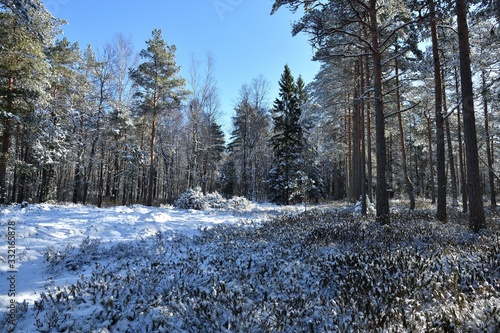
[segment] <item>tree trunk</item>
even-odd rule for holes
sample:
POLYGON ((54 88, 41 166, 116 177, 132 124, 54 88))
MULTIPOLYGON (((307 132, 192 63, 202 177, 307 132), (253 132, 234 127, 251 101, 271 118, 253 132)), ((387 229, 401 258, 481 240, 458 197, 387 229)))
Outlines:
POLYGON ((427 137, 428 141, 429 157, 429 172, 430 176, 431 196, 431 200, 432 204, 436 204, 436 193, 435 189, 434 172, 433 152, 432 135, 431 123, 430 110, 428 115, 426 112, 425 115, 427 122, 427 137))
POLYGON ((101 208, 103 204, 104 184, 104 167, 105 159, 104 161, 105 155, 104 148, 105 150, 104 143, 103 144, 101 148, 101 159, 99 167, 98 183, 97 204, 97 208, 101 208))
POLYGON ((354 94, 354 101, 352 119, 352 161, 351 166, 352 170, 351 175, 352 193, 352 198, 355 200, 359 200, 362 192, 361 187, 361 128, 361 107, 362 101, 360 100, 362 95, 360 82, 363 80, 360 73, 360 68, 359 59, 355 63, 355 74, 356 82, 354 94))
POLYGON ((479 166, 479 160, 477 142, 476 124, 475 120, 473 90, 471 67, 470 54, 469 33, 467 21, 467 4, 465 0, 456 0, 458 31, 461 80, 463 117, 464 123, 464 136, 467 159, 467 179, 469 207, 469 225, 470 229, 476 232, 486 227, 484 207, 483 204, 483 194, 479 166))
MULTIPOLYGON (((447 143, 448 152, 448 156, 450 175, 451 190, 452 198, 452 203, 453 207, 458 207, 458 200, 457 181, 455 169, 455 165, 453 151, 452 140, 451 135, 449 118, 446 118, 445 123, 445 128, 447 143)), ((446 91, 445 74, 443 69, 442 72, 442 84, 443 106, 443 110, 447 111, 447 98, 446 91)))
POLYGON ((445 122, 445 126, 447 141, 448 155, 450 174, 451 189, 452 199, 452 203, 453 207, 458 207, 458 198, 457 181, 456 174, 454 157, 453 152, 453 148, 450 127, 449 121, 447 118, 445 122))
POLYGON ((427 0, 430 8, 430 23, 432 39, 432 43, 434 70, 435 104, 436 145, 437 192, 437 212, 436 216, 438 220, 443 222, 447 220, 446 198, 447 194, 446 183, 446 163, 445 146, 444 123, 444 118, 442 112, 442 100, 443 102, 441 68, 439 50, 439 44, 437 32, 437 27, 434 0, 427 0))
POLYGON ((482 94, 483 100, 484 118, 484 122, 486 142, 487 159, 490 193, 490 199, 491 207, 495 208, 497 205, 496 201, 495 178, 493 166, 493 162, 492 145, 490 137, 489 125, 488 104, 488 95, 486 83, 486 74, 484 68, 482 71, 482 94))
MULTIPOLYGON (((155 171, 154 165, 155 159, 155 150, 156 128, 156 124, 157 112, 154 110, 151 128, 150 151, 150 164, 149 173, 148 190, 147 201, 146 206, 152 206, 153 204, 154 189, 155 171)), ((153 107, 156 108, 156 106, 153 107)))
POLYGON ((377 13, 377 0, 369 0, 369 7, 371 38, 374 82, 374 103, 376 126, 376 143, 377 165, 377 182, 376 217, 377 221, 382 224, 390 224, 390 215, 389 198, 387 188, 386 174, 387 168, 387 157, 385 135, 385 123, 383 97, 383 90, 382 69, 381 56, 379 48, 379 37, 377 13))
POLYGON ((84 152, 83 148, 78 154, 78 159, 76 162, 74 174, 74 182, 73 199, 73 203, 77 204, 77 203, 81 202, 82 197, 81 199, 82 184, 83 180, 81 166, 83 157, 82 156, 84 152))
MULTIPOLYGON (((406 146, 402 120, 402 114, 398 111, 398 121, 400 136, 400 141, 402 158, 403 174, 406 190, 409 198, 410 204, 410 209, 412 212, 415 208, 415 200, 414 189, 413 184, 408 174, 406 146)), ((399 65, 397 59, 395 64, 396 86, 397 110, 401 111, 401 98, 399 86, 399 65)))
POLYGON ((360 94, 361 96, 360 105, 361 137, 361 146, 362 144, 361 153, 361 197, 362 215, 365 216, 367 215, 367 197, 366 174, 366 147, 365 124, 365 100, 364 102, 365 85, 363 57, 359 58, 360 64, 360 94))
MULTIPOLYGON (((10 141, 11 135, 11 123, 7 116, 3 121, 2 143, 0 161, 0 204, 5 204, 8 202, 7 175, 7 168, 9 156, 10 141)), ((6 108, 7 113, 12 113, 13 105, 13 100, 14 80, 13 76, 9 76, 8 81, 7 95, 6 108)))
POLYGON ((2 134, 2 144, 0 162, 0 204, 5 204, 8 202, 7 195, 7 168, 9 156, 10 136, 11 136, 10 129, 10 120, 4 120, 4 128, 2 134))
POLYGON ((353 171, 351 164, 352 164, 352 158, 353 152, 352 147, 353 143, 352 138, 352 126, 353 120, 352 113, 350 107, 346 107, 346 120, 347 145, 347 149, 345 161, 346 178, 347 188, 347 198, 352 201, 353 197, 353 179, 352 175, 353 171))
MULTIPOLYGON (((373 201, 373 173, 372 152, 372 146, 371 123, 371 103, 366 103, 367 139, 367 169, 368 197, 372 203, 373 201)), ((371 86, 370 72, 368 56, 365 64, 366 70, 365 69, 366 80, 365 84, 367 87, 371 86)), ((368 92, 366 98, 369 99, 370 95, 368 92)))
POLYGON ((466 179, 466 169, 464 163, 463 141, 462 138, 462 129, 461 112, 459 96, 460 96, 459 79, 457 70, 455 67, 455 90, 457 98, 457 102, 458 106, 457 111, 457 130, 458 136, 459 158, 459 166, 460 180, 462 196, 462 209, 464 213, 468 213, 468 207, 466 179))

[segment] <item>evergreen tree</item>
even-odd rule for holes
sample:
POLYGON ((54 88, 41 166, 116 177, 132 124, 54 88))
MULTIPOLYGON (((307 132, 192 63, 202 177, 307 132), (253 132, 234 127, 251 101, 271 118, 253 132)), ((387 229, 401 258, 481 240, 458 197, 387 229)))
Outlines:
POLYGON ((202 179, 203 187, 207 193, 214 192, 216 189, 216 180, 220 177, 217 177, 217 171, 222 160, 225 149, 225 142, 224 133, 221 127, 214 119, 208 119, 203 129, 203 136, 204 140, 203 149, 202 179))
POLYGON ((135 86, 138 90, 136 94, 136 98, 139 103, 139 107, 144 114, 150 117, 150 153, 149 178, 146 204, 150 206, 153 204, 155 173, 155 154, 156 132, 158 124, 158 117, 160 113, 178 107, 185 94, 185 80, 179 76, 180 67, 176 65, 175 56, 176 47, 173 45, 169 46, 163 39, 161 30, 155 29, 152 33, 152 38, 146 42, 147 48, 140 51, 140 57, 144 60, 137 69, 133 69, 130 74, 135 86))
POLYGON ((469 33, 467 18, 467 1, 463 0, 456 0, 456 6, 458 34, 460 66, 464 133, 464 137, 467 160, 467 172, 468 194, 469 207, 470 211, 469 218, 469 225, 470 229, 476 232, 482 229, 486 228, 481 176, 479 166, 479 157, 477 147, 477 137, 474 104, 473 84, 471 67, 469 33))
MULTIPOLYGON (((30 132, 24 125, 33 115, 37 107, 48 99, 47 93, 49 84, 48 68, 44 52, 44 48, 48 45, 28 27, 28 24, 10 11, 0 12, 0 121, 2 136, 0 163, 0 203, 8 202, 7 185, 7 167, 11 162, 11 142, 14 136, 22 131, 30 132)), ((33 11, 33 19, 39 22, 47 18, 33 11)), ((43 32, 48 34, 53 27, 48 23, 43 32)), ((16 189, 16 183, 12 188, 16 189)))
POLYGON ((304 182, 309 182, 307 173, 305 167, 305 154, 306 144, 303 130, 301 124, 301 114, 302 116, 300 91, 291 73, 289 66, 286 65, 279 84, 280 88, 279 98, 276 99, 273 110, 272 109, 274 126, 271 141, 274 157, 274 166, 269 174, 270 195, 270 199, 274 202, 286 205, 304 199, 297 193, 303 193, 304 182))
POLYGON ((34 152, 38 170, 41 175, 39 190, 37 197, 41 203, 53 197, 56 191, 62 191, 56 185, 61 183, 61 176, 56 180, 56 168, 68 160, 69 154, 74 148, 70 138, 75 133, 71 133, 71 108, 74 107, 71 100, 76 91, 82 92, 83 88, 78 79, 85 79, 77 72, 80 64, 80 51, 77 43, 71 44, 65 37, 46 50, 47 60, 51 67, 50 98, 49 103, 44 111, 36 117, 36 130, 32 130, 32 135, 36 136, 34 148, 34 152))
POLYGON ((309 131, 313 126, 310 122, 314 120, 307 115, 311 113, 314 108, 310 100, 309 94, 302 76, 299 76, 296 83, 297 87, 297 93, 299 100, 301 111, 301 119, 299 120, 304 133, 304 139, 303 162, 304 174, 299 184, 300 185, 299 192, 301 200, 312 200, 316 201, 325 195, 325 187, 323 179, 323 176, 319 167, 317 150, 316 148, 309 139, 311 135, 309 131))

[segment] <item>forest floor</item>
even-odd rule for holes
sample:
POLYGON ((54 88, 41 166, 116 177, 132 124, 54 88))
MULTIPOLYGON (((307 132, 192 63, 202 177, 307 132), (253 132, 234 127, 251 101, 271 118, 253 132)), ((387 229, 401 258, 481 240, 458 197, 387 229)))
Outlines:
POLYGON ((425 202, 410 214, 401 202, 393 201, 393 224, 380 227, 372 217, 361 218, 353 205, 346 202, 306 208, 302 206, 280 207, 267 204, 253 204, 243 209, 211 209, 200 211, 140 206, 103 208, 65 204, 47 204, 1 207, 0 216, 0 327, 7 327, 7 332, 369 332, 500 332, 500 214, 488 211, 488 229, 476 234, 468 230, 466 217, 457 211, 450 210, 450 221, 445 224, 436 221, 431 207, 425 202))

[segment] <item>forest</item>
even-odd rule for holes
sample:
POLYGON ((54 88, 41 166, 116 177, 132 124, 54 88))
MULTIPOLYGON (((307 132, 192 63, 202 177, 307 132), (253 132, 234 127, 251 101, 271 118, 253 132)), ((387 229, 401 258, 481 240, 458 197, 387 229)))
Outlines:
POLYGON ((303 11, 303 17, 292 25, 292 34, 307 34, 321 68, 312 82, 304 82, 301 76, 285 64, 281 81, 270 83, 257 72, 255 79, 241 87, 233 113, 231 133, 224 133, 220 123, 220 104, 214 71, 215 59, 209 56, 205 61, 194 61, 188 78, 181 77, 175 56, 176 46, 168 44, 160 29, 155 29, 138 55, 129 40, 120 34, 104 45, 83 47, 60 36, 65 22, 51 15, 40 1, 0 0, 0 203, 70 202, 103 206, 142 204, 149 206, 173 203, 189 189, 199 188, 205 194, 217 192, 227 197, 242 196, 257 202, 269 201, 280 204, 337 200, 361 201, 364 214, 368 202, 376 202, 377 221, 390 224, 390 199, 403 198, 412 211, 417 200, 425 199, 435 204, 437 220, 447 221, 449 207, 458 207, 469 216, 469 226, 474 232, 486 227, 485 206, 497 207, 498 177, 499 87, 500 10, 498 1, 457 1, 417 0, 411 1, 365 0, 347 1, 275 0, 269 12, 280 10, 303 11), (266 96, 270 84, 279 84, 280 96, 266 96))

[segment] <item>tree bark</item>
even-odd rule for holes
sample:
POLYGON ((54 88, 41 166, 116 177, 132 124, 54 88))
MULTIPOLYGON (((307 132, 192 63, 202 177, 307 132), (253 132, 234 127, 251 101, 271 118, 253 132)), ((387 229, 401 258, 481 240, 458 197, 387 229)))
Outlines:
MULTIPOLYGON (((8 202, 7 175, 7 168, 9 156, 10 141, 11 135, 11 123, 8 117, 3 121, 2 142, 0 161, 0 204, 5 204, 8 202)), ((6 109, 7 113, 11 113, 13 108, 13 103, 14 77, 9 75, 8 82, 7 94, 6 109)))
MULTIPOLYGON (((410 203, 410 209, 412 212, 415 208, 415 200, 414 189, 413 184, 408 174, 407 160, 407 156, 405 140, 402 120, 402 116, 401 112, 399 112, 398 115, 398 121, 400 136, 401 153, 402 157, 403 175, 406 189, 410 203)), ((399 65, 397 59, 395 63, 396 87, 397 107, 399 111, 401 111, 401 98, 399 86, 399 65)))
POLYGON ((483 101, 484 121, 486 144, 488 170, 490 194, 490 201, 491 207, 495 208, 497 205, 496 201, 495 178, 493 166, 493 160, 492 145, 490 137, 489 125, 488 104, 488 95, 486 83, 486 73, 484 69, 482 71, 482 93, 483 101))
POLYGON ((2 134, 2 144, 0 162, 0 204, 5 204, 8 202, 7 185, 7 167, 9 155, 10 137, 11 136, 10 129, 10 123, 8 120, 4 120, 4 128, 2 134))
POLYGON ((376 209, 377 221, 381 224, 390 224, 390 219, 389 195, 388 197, 386 174, 387 170, 387 157, 385 131, 385 123, 383 97, 383 90, 382 69, 381 56, 379 46, 379 36, 377 12, 377 0, 370 0, 369 3, 370 28, 372 37, 371 42, 373 66, 374 86, 374 103, 376 127, 376 143, 377 165, 377 188, 376 209))
MULTIPOLYGON (((458 207, 458 200, 457 181, 455 167, 454 157, 453 152, 453 148, 451 135, 449 118, 446 118, 445 123, 445 128, 447 144, 450 175, 451 190, 452 198, 452 203, 453 207, 458 207)), ((447 111, 447 97, 446 92, 445 73, 442 69, 442 84, 443 106, 443 110, 447 111)))
POLYGON ((429 157, 429 171, 431 191, 431 200, 432 204, 436 204, 436 193, 435 189, 434 172, 434 164, 433 155, 434 157, 433 151, 432 136, 431 119, 430 112, 429 110, 429 114, 425 113, 425 115, 427 122, 427 137, 428 141, 429 157))
POLYGON ((482 186, 479 167, 479 160, 477 142, 477 136, 474 109, 474 102, 472 78, 470 54, 469 33, 467 21, 467 4, 466 0, 457 0, 456 5, 458 29, 459 50, 462 96, 463 119, 464 123, 464 136, 467 159, 467 180, 469 208, 469 228, 476 232, 486 227, 482 186))
POLYGON ((459 162, 460 184, 462 196, 462 209, 464 213, 468 213, 468 207, 466 179, 466 169, 464 163, 464 156, 462 134, 462 127, 461 112, 459 96, 460 96, 459 79, 457 69, 455 66, 455 91, 457 98, 457 102, 458 106, 457 111, 457 130, 458 136, 459 158, 459 162))
POLYGON ((352 170, 351 175, 352 194, 352 199, 359 200, 362 193, 361 186, 362 186, 361 181, 361 140, 361 105, 362 103, 361 98, 362 94, 361 89, 361 82, 363 79, 360 73, 360 60, 358 59, 355 63, 355 80, 356 82, 354 92, 354 101, 352 119, 352 160, 351 166, 352 170))
MULTIPOLYGON (((371 117, 371 108, 370 110, 371 104, 366 102, 366 116, 367 128, 366 132, 367 138, 367 175, 368 197, 372 203, 373 201, 373 173, 372 152, 371 117)), ((370 70, 369 66, 369 60, 367 56, 365 67, 366 67, 365 71, 366 79, 365 85, 368 87, 371 86, 370 70)), ((368 100, 370 95, 368 92, 367 96, 368 100)))
POLYGON ((365 105, 364 96, 365 90, 363 57, 359 58, 360 64, 360 96, 361 94, 360 108, 361 116, 360 114, 361 128, 361 146, 362 144, 361 153, 361 194, 362 214, 363 216, 367 215, 367 195, 366 172, 366 147, 365 124, 365 105))
POLYGON ((446 164, 444 126, 444 118, 442 112, 442 100, 443 102, 441 68, 439 52, 439 47, 434 0, 427 0, 430 8, 430 23, 432 39, 432 43, 434 70, 435 102, 435 114, 436 136, 436 158, 437 180, 437 212, 436 216, 438 220, 443 222, 447 220, 446 197, 447 196, 446 181, 446 164))
MULTIPOLYGON (((155 161, 155 151, 156 129, 156 123, 157 113, 155 109, 153 112, 151 128, 150 149, 150 158, 149 177, 148 186, 147 201, 146 206, 152 206, 153 204, 155 176, 155 169, 154 165, 155 161)), ((156 105, 153 107, 156 109, 156 105)))

